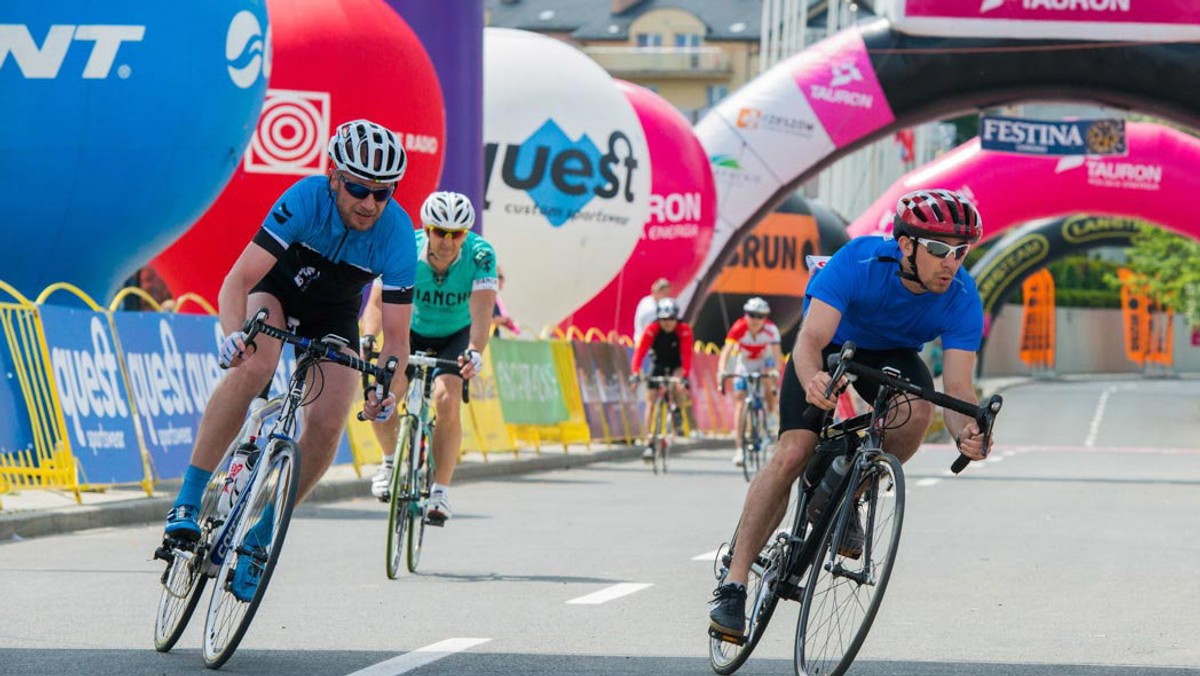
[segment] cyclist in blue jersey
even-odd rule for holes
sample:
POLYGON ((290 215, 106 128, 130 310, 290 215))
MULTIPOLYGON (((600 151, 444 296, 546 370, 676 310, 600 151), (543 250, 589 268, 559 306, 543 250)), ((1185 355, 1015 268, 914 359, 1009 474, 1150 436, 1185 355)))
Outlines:
MULTIPOLYGON (((396 356, 401 368, 407 362, 416 251, 411 220, 391 196, 406 170, 406 154, 396 134, 372 121, 356 120, 340 125, 328 144, 331 166, 325 175, 302 178, 283 193, 226 276, 219 292, 219 321, 225 336, 219 348, 219 364, 230 369, 215 389, 205 409, 188 469, 165 526, 168 537, 196 540, 199 536, 198 516, 202 495, 210 476, 239 431, 251 401, 271 380, 281 353, 281 342, 268 339, 247 343, 242 321, 267 307, 271 324, 282 329, 289 318, 297 321, 296 333, 316 340, 333 333, 358 346, 357 318, 364 286, 382 275, 382 324, 387 343, 384 357, 396 356)), ((303 455, 297 498, 302 501, 331 463, 358 386, 358 374, 348 368, 325 368, 314 380, 317 399, 305 407, 303 431, 297 443, 303 455)), ((249 597, 258 583, 251 556, 241 558, 234 580, 235 595, 249 597)), ((372 391, 363 407, 363 415, 375 420, 387 419, 395 409, 395 396, 390 393, 380 402, 372 391)), ((391 390, 403 392, 407 381, 398 373, 391 390)), ((270 528, 272 520, 264 517, 251 529, 270 528)))
MULTIPOLYGON (((438 358, 459 361, 459 369, 434 369, 432 398, 437 420, 432 441, 435 474, 426 517, 431 525, 442 525, 452 514, 449 504, 449 488, 462 444, 461 404, 464 382, 478 374, 482 367, 482 354, 491 334, 492 314, 499 285, 496 257, 492 245, 471 230, 475 220, 475 211, 468 197, 457 192, 434 192, 426 199, 421 210, 422 230, 416 234, 417 262, 411 342, 413 352, 432 351, 438 358)), ((382 501, 389 501, 388 491, 399 427, 398 420, 374 424, 376 436, 385 452, 380 469, 372 481, 371 492, 382 501)), ((377 332, 381 290, 375 289, 363 315, 363 334, 371 337, 377 332)))
MULTIPOLYGON (((786 511, 790 488, 802 473, 818 441, 823 420, 806 421, 802 414, 810 404, 828 412, 837 402, 824 396, 831 377, 825 370, 825 358, 850 340, 858 346, 854 360, 876 368, 895 367, 905 378, 932 389, 934 380, 918 354, 923 344, 941 336, 944 350, 943 386, 947 395, 976 402, 973 375, 983 327, 982 305, 974 281, 961 265, 969 247, 983 235, 978 209, 966 197, 946 189, 910 192, 899 199, 894 216, 893 238, 859 237, 844 245, 812 279, 806 291, 803 323, 781 385, 779 445, 768 466, 752 482, 740 519, 738 539, 726 581, 715 592, 710 608, 710 627, 721 634, 740 638, 744 632, 746 583, 750 565, 786 511)), ((887 450, 903 462, 915 454, 933 418, 934 406, 917 399, 904 406, 887 436, 887 450)), ((983 459, 982 436, 974 419, 946 410, 945 424, 962 453, 973 459, 983 459)), ((847 546, 861 556, 863 537, 861 524, 851 518, 847 546)), ((873 401, 879 386, 860 380, 853 385, 866 401, 873 401)))

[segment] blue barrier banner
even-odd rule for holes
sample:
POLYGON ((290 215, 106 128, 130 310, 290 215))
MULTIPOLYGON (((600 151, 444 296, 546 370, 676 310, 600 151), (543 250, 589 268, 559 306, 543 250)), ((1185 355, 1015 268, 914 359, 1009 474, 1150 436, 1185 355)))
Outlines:
POLYGON ((127 390, 105 314, 47 304, 39 309, 49 350, 53 376, 72 450, 83 472, 82 481, 96 484, 137 482, 143 480, 143 466, 132 414, 127 398, 127 390))
POLYGON ((156 479, 181 478, 188 465, 203 411, 222 374, 217 362, 217 341, 221 334, 216 316, 143 312, 115 312, 113 319, 125 359, 131 392, 146 448, 150 455, 156 479))
POLYGON ((0 422, 0 454, 33 449, 33 436, 29 413, 15 369, 7 341, 0 339, 0 422))
POLYGON ((1036 155, 1127 155, 1124 119, 1058 120, 1038 120, 985 115, 980 117, 980 132, 981 148, 985 150, 1036 155))

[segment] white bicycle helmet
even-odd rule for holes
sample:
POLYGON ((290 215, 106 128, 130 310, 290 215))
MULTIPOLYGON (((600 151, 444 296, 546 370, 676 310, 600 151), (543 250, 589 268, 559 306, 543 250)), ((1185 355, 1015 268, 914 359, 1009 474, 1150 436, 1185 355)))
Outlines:
POLYGON ((766 315, 770 313, 770 308, 768 303, 761 297, 752 297, 743 305, 743 311, 748 314, 755 314, 766 315))
POLYGON ((385 127, 364 119, 358 119, 341 124, 329 141, 328 153, 336 168, 360 179, 382 183, 395 183, 401 180, 407 167, 406 153, 397 135, 385 127))
POLYGON ((422 205, 420 215, 423 224, 434 226, 443 230, 452 231, 467 230, 473 227, 475 220, 475 211, 469 198, 461 193, 446 191, 430 193, 422 205))
POLYGON ((663 298, 657 302, 656 309, 656 317, 659 319, 678 319, 680 312, 678 304, 672 298, 663 298))

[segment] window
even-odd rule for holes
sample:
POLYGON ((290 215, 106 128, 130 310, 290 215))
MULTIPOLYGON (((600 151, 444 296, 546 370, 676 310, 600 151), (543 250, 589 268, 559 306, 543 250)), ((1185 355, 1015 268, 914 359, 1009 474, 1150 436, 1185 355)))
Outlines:
POLYGON ((728 87, 722 84, 708 85, 706 91, 708 107, 715 106, 717 103, 728 95, 728 87))
POLYGON ((661 47, 663 43, 663 36, 660 34, 638 33, 636 37, 636 42, 638 47, 661 47))
POLYGON ((697 34, 675 34, 675 47, 699 47, 701 42, 701 36, 697 34))

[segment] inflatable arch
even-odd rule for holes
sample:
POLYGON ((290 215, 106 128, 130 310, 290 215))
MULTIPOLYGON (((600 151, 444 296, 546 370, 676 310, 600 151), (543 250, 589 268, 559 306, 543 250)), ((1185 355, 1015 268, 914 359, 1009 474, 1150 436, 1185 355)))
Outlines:
MULTIPOLYGON (((897 31, 888 20, 880 19, 836 34, 772 68, 725 99, 697 125, 696 131, 711 159, 718 193, 718 223, 703 272, 680 298, 687 303, 689 318, 695 318, 710 286, 752 226, 802 183, 842 156, 898 129, 984 107, 1029 100, 1079 100, 1144 111, 1188 126, 1200 126, 1200 43, 1094 42, 1045 39, 955 38, 910 35, 897 31)), ((1122 39, 1122 28, 1114 26, 1112 39, 1122 39)))
POLYGON ((1063 218, 1052 218, 1031 222, 1011 230, 974 264, 970 272, 976 281, 986 315, 993 320, 999 312, 1001 304, 1026 278, 1051 263, 1071 253, 1101 246, 1128 246, 1139 229, 1149 223, 1135 219, 1082 214, 1063 218))
POLYGON ((919 188, 943 187, 963 191, 975 200, 983 219, 985 241, 1013 227, 1038 219, 1080 213, 1089 213, 1143 219, 1200 240, 1200 225, 1185 208, 1200 191, 1200 139, 1159 124, 1130 122, 1126 123, 1127 155, 1119 157, 1101 156, 1077 156, 1055 157, 1016 155, 982 150, 978 139, 973 139, 933 162, 902 177, 847 227, 851 237, 878 232, 890 232, 892 211, 899 196, 919 188))

